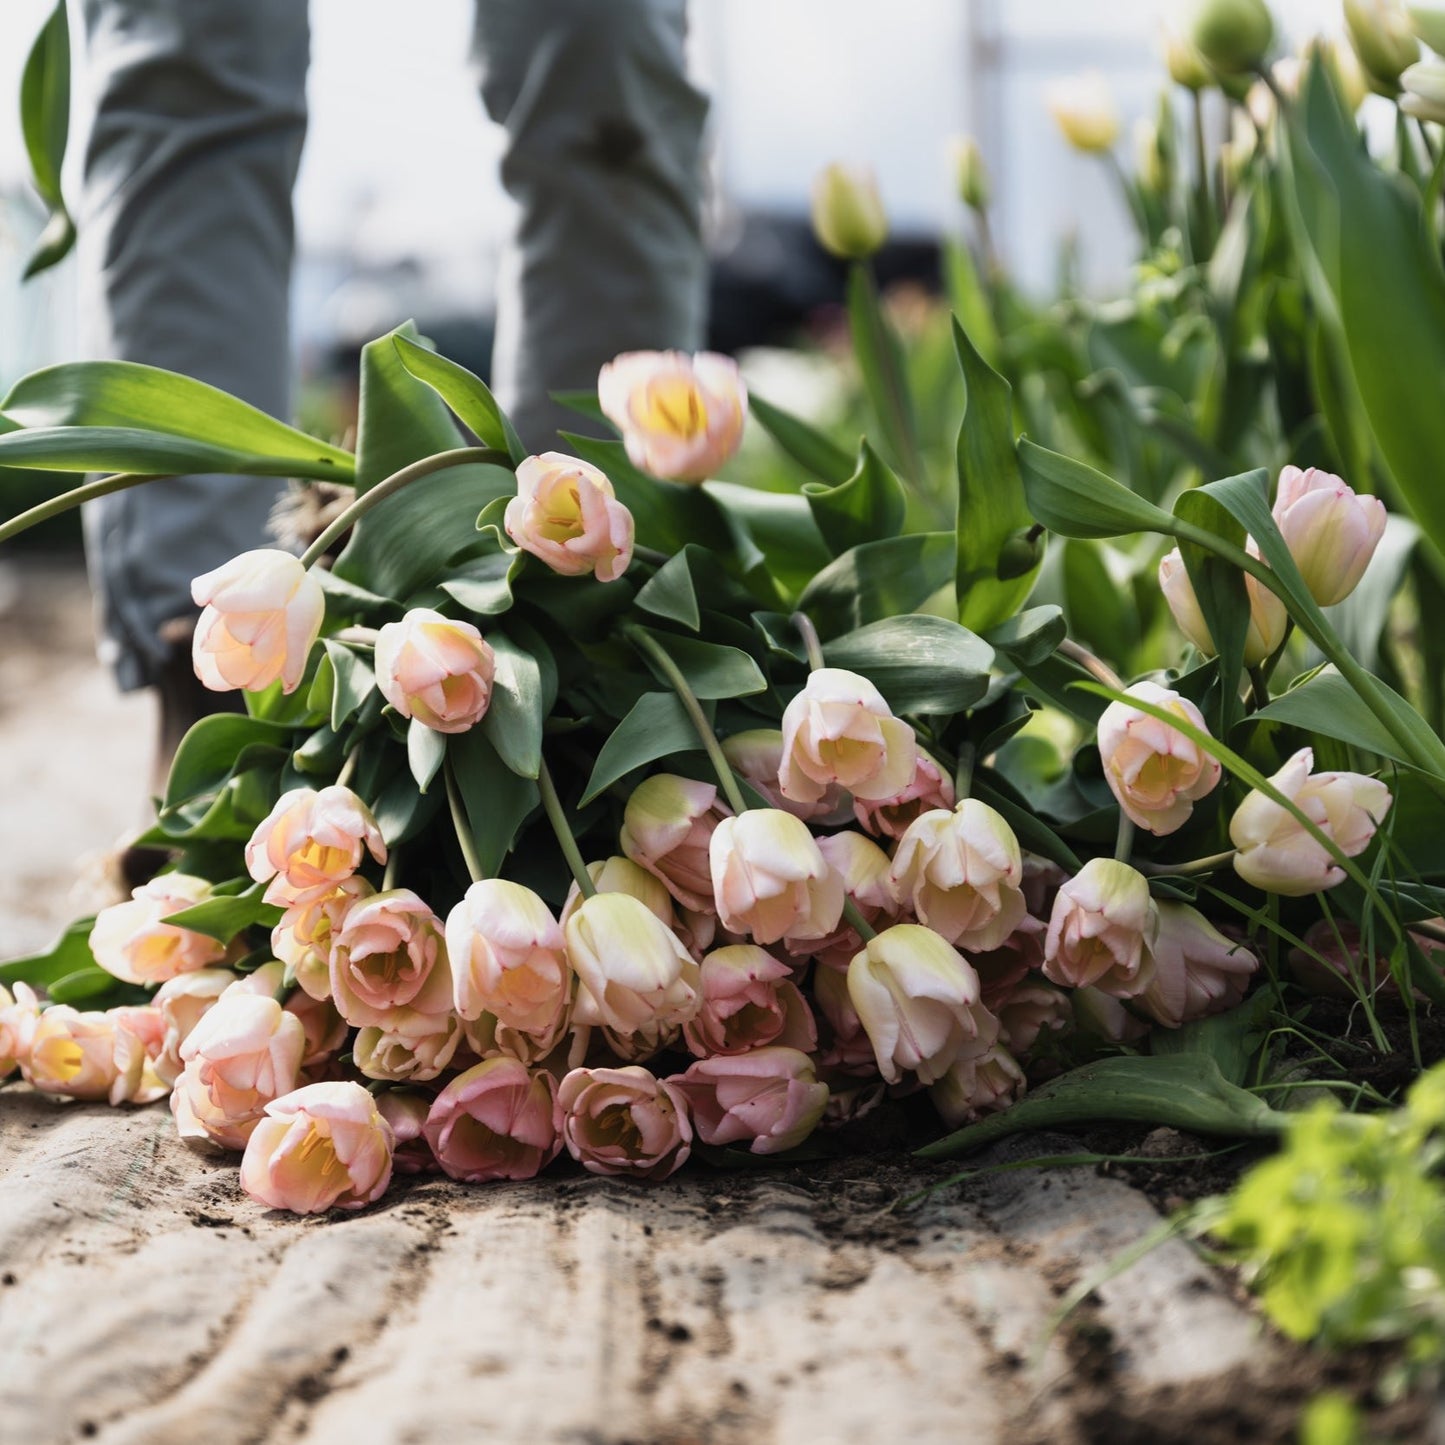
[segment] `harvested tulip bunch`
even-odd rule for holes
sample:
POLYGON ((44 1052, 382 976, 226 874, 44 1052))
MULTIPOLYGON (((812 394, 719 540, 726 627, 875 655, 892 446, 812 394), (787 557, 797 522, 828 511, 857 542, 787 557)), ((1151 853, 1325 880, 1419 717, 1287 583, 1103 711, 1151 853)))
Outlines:
POLYGON ((106 467, 126 486, 201 447, 228 446, 238 468, 346 483, 354 496, 303 555, 260 548, 196 579, 195 671, 210 689, 245 691, 248 712, 205 718, 182 743, 149 844, 169 851, 169 867, 40 956, 5 965, 0 1061, 44 1093, 122 1104, 168 1099, 182 1138, 238 1152, 242 1187, 261 1202, 299 1212, 366 1207, 399 1169, 476 1182, 533 1177, 563 1154, 597 1173, 661 1181, 693 1156, 783 1155, 890 1095, 926 1094, 944 1125, 957 1130, 1121 1052, 1144 1062, 1174 1030, 1239 1007, 1267 961, 1277 989, 1280 936, 1300 938, 1302 976, 1347 990, 1382 958, 1397 981, 1438 996, 1424 899, 1383 903, 1380 831, 1393 811, 1385 759, 1438 773, 1444 748, 1399 699, 1360 671, 1322 613, 1357 586, 1383 533, 1385 509, 1329 473, 1285 468, 1272 505, 1264 472, 1205 486, 1214 510, 1164 511, 1088 468, 1012 436, 1006 387, 958 332, 968 402, 951 486, 926 485, 910 447, 862 445, 854 458, 786 412, 755 400, 751 412, 811 478, 788 493, 708 480, 738 450, 750 405, 736 365, 722 357, 630 353, 609 365, 578 409, 619 435, 529 456, 483 384, 402 330, 367 347, 357 455, 321 444, 187 379, 118 364, 65 367, 22 381, 3 409, 24 422, 0 437, 4 465, 106 467), (1059 607, 1033 600, 1046 530, 1069 537, 1152 532, 1177 545, 1158 565, 1179 664, 1127 683, 1067 635, 1059 607), (1329 662, 1271 699, 1269 676, 1299 627, 1329 662), (1355 735, 1317 721, 1332 698, 1355 735), (122 386, 128 426, 116 429, 108 396, 122 386))

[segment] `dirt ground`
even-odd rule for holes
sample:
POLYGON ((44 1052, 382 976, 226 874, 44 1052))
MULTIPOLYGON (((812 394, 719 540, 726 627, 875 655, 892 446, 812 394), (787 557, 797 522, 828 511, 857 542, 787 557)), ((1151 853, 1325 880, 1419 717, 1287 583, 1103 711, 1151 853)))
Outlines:
MULTIPOLYGON (((1147 1167, 982 1173, 910 1205, 903 1200, 949 1173, 908 1158, 909 1115, 882 1113, 860 1127, 845 1158, 781 1169, 723 1173, 699 1167, 661 1186, 635 1187, 565 1168, 529 1184, 468 1188, 434 1177, 404 1180, 372 1211, 303 1221, 258 1207, 239 1192, 233 1158, 185 1149, 164 1106, 119 1111, 47 1101, 12 1085, 0 1099, 0 1441, 194 1442, 485 1441, 572 1445, 909 1445, 1293 1441, 1301 1407, 1323 1388, 1368 1400, 1380 1366, 1369 1355, 1334 1363, 1288 1345, 1266 1328, 1236 1283, 1175 1239, 1105 1284, 1055 1330, 1059 1297, 1159 1225, 1158 1206, 1195 1195, 1213 1176, 1174 1158, 1201 1146, 1161 1130, 1143 1143, 1147 1167)), ((104 855, 139 818, 151 721, 147 700, 117 697, 91 654, 85 581, 76 567, 37 564, 0 583, 0 959, 37 946, 72 916, 107 900, 104 855)), ((1372 1440, 1445 1441, 1427 1401, 1371 1410, 1372 1440)), ((1077 1139, 1008 1143, 972 1165, 1079 1149, 1077 1139)))

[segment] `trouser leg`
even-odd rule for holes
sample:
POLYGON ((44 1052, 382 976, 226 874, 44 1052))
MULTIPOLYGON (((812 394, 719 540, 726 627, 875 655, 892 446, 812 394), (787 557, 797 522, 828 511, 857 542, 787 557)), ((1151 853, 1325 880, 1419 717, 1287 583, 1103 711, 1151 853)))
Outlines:
POLYGON ((705 336, 706 266, 700 235, 701 143, 707 103, 685 75, 686 0, 476 0, 476 57, 486 109, 509 133, 501 177, 521 208, 518 232, 503 262, 493 380, 525 443, 539 449, 553 444, 556 428, 576 426, 579 418, 547 400, 549 391, 593 387, 602 363, 631 349, 697 349, 705 336))
MULTIPOLYGON (((288 310, 293 238, 291 195, 306 125, 305 82, 309 41, 305 0, 82 0, 96 116, 85 154, 81 231, 85 355, 146 363, 198 377, 282 418, 290 407, 288 310)), ((102 652, 125 689, 155 683, 175 643, 163 636, 167 623, 192 614, 189 581, 241 551, 264 544, 266 519, 281 484, 270 479, 198 475, 150 484, 88 503, 83 521, 103 633, 102 652)))

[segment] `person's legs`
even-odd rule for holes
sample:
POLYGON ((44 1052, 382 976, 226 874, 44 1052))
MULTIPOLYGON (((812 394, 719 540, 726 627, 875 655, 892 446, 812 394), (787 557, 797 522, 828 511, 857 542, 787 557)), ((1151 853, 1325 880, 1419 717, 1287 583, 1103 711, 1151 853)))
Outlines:
POLYGON ((487 111, 509 132, 502 180, 522 207, 517 236, 504 264, 494 365, 496 389, 528 447, 552 446, 556 428, 577 425, 578 417, 548 401, 548 391, 593 387, 602 363, 629 349, 697 349, 705 338, 706 266, 700 235, 701 141, 707 103, 685 75, 686 0, 476 0, 476 57, 487 111))
MULTIPOLYGON (((288 311, 293 239, 291 195, 306 125, 305 82, 309 42, 305 0, 82 0, 96 113, 86 150, 80 228, 84 276, 85 355, 147 363, 202 379, 283 418, 290 408, 288 311)), ((189 677, 190 580, 242 551, 264 544, 265 523, 281 484, 262 478, 199 476, 149 484, 89 503, 84 513, 87 548, 103 634, 102 649, 122 688, 157 687, 163 710, 161 753, 174 746, 176 729, 214 703, 189 677)))

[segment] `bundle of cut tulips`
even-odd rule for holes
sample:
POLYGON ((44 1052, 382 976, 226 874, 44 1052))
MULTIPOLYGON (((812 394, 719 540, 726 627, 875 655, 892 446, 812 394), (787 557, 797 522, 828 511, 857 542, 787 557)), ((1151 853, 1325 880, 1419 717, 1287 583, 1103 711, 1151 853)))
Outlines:
MULTIPOLYGON (((59 367, 23 380, 3 405, 0 464, 106 475, 0 527, 0 539, 102 488, 206 463, 354 489, 302 556, 280 548, 251 551, 196 581, 195 671, 213 690, 244 690, 247 712, 206 718, 183 741, 149 843, 172 861, 129 899, 75 925, 49 953, 5 965, 0 1061, 42 1093, 123 1104, 169 1099, 181 1138, 238 1152, 242 1187, 261 1202, 302 1213, 369 1205, 399 1169, 475 1182, 532 1177, 564 1154, 592 1172, 660 1181, 695 1155, 782 1155, 892 1097, 924 1092, 952 1129, 1011 1108, 1041 1081, 1053 1096, 1103 1056, 1147 1065, 1182 1025, 1237 1009, 1285 935, 1302 975, 1360 988, 1363 936, 1373 979, 1438 996, 1427 899, 1387 890, 1392 789, 1372 773, 1393 760, 1438 778, 1445 749, 1397 697, 1354 665, 1322 612, 1360 581, 1385 524, 1382 504, 1318 470, 1252 474, 1188 491, 1170 514, 1078 463, 1014 437, 1007 388, 957 332, 967 399, 952 482, 932 480, 897 438, 850 456, 799 419, 754 397, 751 414, 791 458, 801 481, 787 493, 710 480, 737 449, 750 406, 736 365, 716 355, 626 354, 574 405, 614 438, 568 437, 571 451, 528 456, 485 386, 402 329, 367 347, 357 455, 318 442, 190 380, 122 363, 59 367), (1028 605, 1047 530, 1070 537, 1159 532, 1161 587, 1179 625, 1178 669, 1127 682, 1065 635, 1058 608, 1028 605), (1330 660, 1271 701, 1269 678, 1298 625, 1330 660), (1331 699, 1364 771, 1315 765, 1348 749, 1303 699, 1331 699)), ((861 267, 854 302, 888 369, 887 323, 861 267)), ((1155 1090, 1165 1113, 1177 1070, 1155 1090)))

